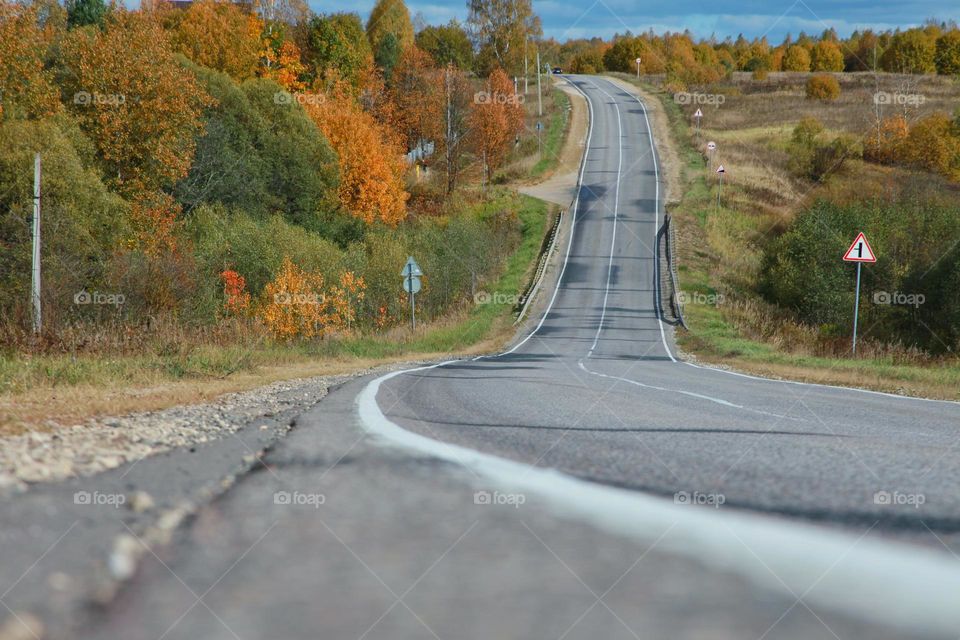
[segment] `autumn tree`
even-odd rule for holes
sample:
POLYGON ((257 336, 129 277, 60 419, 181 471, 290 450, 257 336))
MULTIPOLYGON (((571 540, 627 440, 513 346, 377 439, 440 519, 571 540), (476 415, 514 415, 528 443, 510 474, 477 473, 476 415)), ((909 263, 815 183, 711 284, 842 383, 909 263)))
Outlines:
POLYGON ((868 132, 864 137, 864 159, 883 164, 892 164, 902 159, 902 149, 908 135, 908 126, 905 118, 901 115, 880 119, 875 129, 868 132))
POLYGON ((438 67, 445 67, 448 63, 452 63, 458 68, 464 70, 470 69, 473 59, 473 50, 468 34, 461 24, 455 20, 451 20, 447 25, 427 26, 416 34, 415 40, 418 47, 430 54, 438 67))
POLYGON ((48 47, 49 36, 40 25, 40 17, 37 7, 0 0, 0 121, 15 118, 39 118, 53 114, 60 110, 59 93, 55 87, 53 74, 45 68, 44 61, 48 47))
POLYGON ((307 48, 303 50, 304 59, 314 76, 321 80, 334 83, 339 79, 345 80, 353 89, 356 94, 367 81, 373 67, 373 53, 358 15, 351 13, 338 13, 314 17, 309 23, 307 37, 307 48))
POLYGON ((945 33, 938 38, 936 42, 935 53, 935 60, 937 72, 946 75, 960 75, 960 30, 954 29, 945 33))
POLYGON ((523 129, 524 110, 518 96, 514 94, 513 84, 502 69, 496 69, 491 74, 487 82, 487 90, 476 94, 471 114, 470 123, 471 135, 475 152, 482 160, 486 182, 490 181, 496 168, 500 166, 506 157, 515 138, 523 129))
POLYGON ((391 35, 395 38, 399 50, 403 50, 414 44, 414 32, 409 12, 403 0, 377 0, 370 13, 366 26, 366 33, 372 51, 376 52, 379 48, 384 37, 391 35))
POLYGON ((263 26, 259 19, 243 10, 240 6, 227 0, 197 0, 180 16, 172 38, 176 49, 198 64, 226 73, 239 81, 254 76, 260 63, 261 43, 260 39, 263 26))
POLYGON ((484 75, 496 67, 506 69, 510 74, 520 75, 524 68, 524 56, 529 53, 526 49, 528 40, 539 38, 542 34, 540 18, 534 13, 531 0, 469 0, 468 5, 469 10, 467 24, 474 42, 475 49, 479 51, 481 59, 486 59, 485 69, 479 69, 484 75))
POLYGON ((951 118, 945 113, 937 112, 919 121, 911 127, 903 146, 903 160, 918 167, 941 174, 955 180, 960 179, 960 137, 951 118))
POLYGON ((123 194, 153 191, 170 186, 188 173, 193 157, 196 137, 201 129, 201 111, 211 100, 191 74, 185 72, 174 56, 169 38, 159 24, 146 15, 117 10, 109 17, 102 31, 73 30, 63 44, 61 54, 64 71, 63 87, 71 109, 81 126, 95 144, 109 180, 123 194))
POLYGON ((844 70, 844 59, 843 54, 839 46, 835 41, 827 40, 822 40, 814 46, 812 51, 811 64, 813 71, 839 72, 844 70))
POLYGON ((410 46, 403 52, 394 72, 390 95, 396 109, 396 125, 407 150, 412 150, 428 140, 433 140, 441 135, 440 126, 443 115, 443 103, 444 97, 438 71, 434 66, 429 55, 415 46, 410 46))
POLYGON ((792 45, 786 51, 783 58, 782 66, 782 71, 792 71, 805 72, 810 71, 811 62, 811 58, 810 54, 806 48, 800 45, 792 45))
POLYGON ((405 162, 394 136, 364 110, 342 82, 332 88, 322 100, 306 103, 306 110, 338 154, 340 173, 339 195, 342 206, 352 214, 368 223, 379 221, 395 225, 406 216, 405 204, 408 197, 403 184, 405 162))
POLYGON ((306 86, 304 79, 307 69, 306 65, 302 62, 300 49, 293 40, 282 40, 277 46, 270 40, 264 39, 264 48, 261 54, 263 63, 258 73, 261 77, 271 79, 289 92, 299 92, 304 90, 306 86))
POLYGON ((469 131, 473 95, 469 81, 464 71, 449 63, 442 72, 441 119, 441 133, 436 139, 435 156, 439 161, 446 176, 446 193, 452 193, 456 188, 465 157, 469 149, 470 136, 469 131))
POLYGON ((899 73, 919 74, 934 73, 936 69, 935 59, 936 51, 935 40, 918 28, 894 34, 889 47, 884 52, 881 62, 883 69, 890 72, 899 73))

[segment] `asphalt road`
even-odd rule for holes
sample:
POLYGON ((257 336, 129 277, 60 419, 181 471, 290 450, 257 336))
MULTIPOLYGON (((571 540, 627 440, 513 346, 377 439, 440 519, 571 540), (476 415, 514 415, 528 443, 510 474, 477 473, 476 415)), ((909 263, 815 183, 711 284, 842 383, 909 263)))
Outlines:
POLYGON ((669 327, 658 320, 654 238, 662 217, 655 151, 641 103, 606 80, 572 77, 591 105, 591 127, 572 233, 559 253, 562 272, 544 320, 506 354, 349 380, 300 416, 287 436, 263 440, 267 455, 189 517, 165 546, 141 539, 136 521, 116 510, 79 511, 65 507, 72 492, 114 482, 177 495, 206 477, 211 484, 238 454, 230 440, 145 461, 135 468, 29 492, 24 500, 0 505, 10 586, 0 599, 11 610, 56 616, 56 608, 37 604, 48 576, 99 560, 102 551, 89 537, 108 539, 110 528, 135 537, 145 548, 137 572, 107 601, 78 608, 47 624, 50 638, 407 640, 661 638, 670 640, 960 638, 960 564, 957 534, 960 492, 957 440, 960 406, 842 389, 760 380, 678 362, 669 327), (95 525, 90 536, 69 533, 95 525))
POLYGON ((930 532, 956 542, 960 521, 960 403, 925 401, 839 388, 763 380, 678 362, 669 327, 658 320, 654 238, 663 216, 657 181, 658 169, 643 109, 636 99, 608 81, 594 78, 575 80, 592 104, 593 122, 572 243, 553 306, 533 335, 509 354, 409 373, 386 382, 379 397, 388 419, 419 433, 538 466, 555 468, 590 481, 672 497, 678 492, 724 495, 725 507, 747 509, 908 537, 940 546, 930 532))

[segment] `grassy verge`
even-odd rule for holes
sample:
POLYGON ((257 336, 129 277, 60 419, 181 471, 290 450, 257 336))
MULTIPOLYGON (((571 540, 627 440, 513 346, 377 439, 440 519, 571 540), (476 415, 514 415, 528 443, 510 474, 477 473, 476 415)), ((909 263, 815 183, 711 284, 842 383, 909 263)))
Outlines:
MULTIPOLYGON (((280 379, 342 373, 380 364, 419 358, 431 358, 453 353, 474 353, 496 349, 512 337, 513 306, 493 303, 465 306, 439 321, 413 329, 400 326, 382 334, 333 338, 304 342, 282 343, 239 336, 234 344, 201 344, 185 347, 176 344, 175 336, 152 353, 125 355, 80 354, 74 355, 44 355, 0 354, 0 433, 17 432, 50 419, 63 422, 107 412, 150 410, 173 404, 204 400, 222 393, 250 388, 280 379)), ((519 245, 506 261, 501 272, 481 287, 496 301, 523 291, 554 209, 550 204, 517 194, 517 213, 522 228, 519 245)))
MULTIPOLYGON (((717 189, 697 148, 686 116, 670 95, 651 85, 642 84, 643 89, 657 96, 668 118, 670 131, 678 150, 681 166, 681 201, 670 209, 678 235, 678 276, 687 301, 684 308, 688 331, 677 330, 677 343, 685 351, 703 361, 765 376, 856 387, 916 396, 960 400, 960 364, 954 359, 932 359, 926 364, 904 362, 896 354, 866 358, 822 356, 783 344, 781 331, 775 340, 765 340, 754 335, 757 311, 749 302, 730 295, 730 273, 749 270, 753 265, 746 263, 757 247, 749 240, 770 224, 772 216, 757 214, 764 206, 756 202, 751 190, 737 185, 724 185, 724 206, 717 207, 717 189), (719 273, 727 273, 727 282, 721 282, 719 273)), ((709 132, 720 143, 723 132, 709 132)))
POLYGON ((561 151, 569 124, 570 103, 569 98, 565 93, 558 89, 554 89, 549 93, 552 100, 552 109, 550 109, 549 116, 543 124, 544 129, 541 134, 542 150, 539 159, 530 170, 530 177, 539 177, 553 170, 559 162, 561 151))

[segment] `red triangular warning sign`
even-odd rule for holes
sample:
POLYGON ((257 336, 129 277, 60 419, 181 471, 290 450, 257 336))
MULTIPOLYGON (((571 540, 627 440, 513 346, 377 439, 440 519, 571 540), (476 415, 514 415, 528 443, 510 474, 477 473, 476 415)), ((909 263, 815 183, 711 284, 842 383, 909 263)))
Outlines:
POLYGON ((722 164, 716 169, 716 173, 725 173, 725 169, 722 164))
POLYGON ((864 234, 861 231, 843 257, 843 261, 858 262, 866 262, 873 263, 877 261, 876 257, 864 234))

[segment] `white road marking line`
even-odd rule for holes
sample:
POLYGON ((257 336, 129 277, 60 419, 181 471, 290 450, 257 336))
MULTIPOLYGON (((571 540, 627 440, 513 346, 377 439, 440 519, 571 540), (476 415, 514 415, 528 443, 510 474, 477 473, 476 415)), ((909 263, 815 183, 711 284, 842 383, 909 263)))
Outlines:
POLYGON ((842 531, 740 511, 727 511, 676 504, 666 499, 580 480, 555 470, 531 466, 416 434, 390 421, 382 412, 375 398, 382 383, 405 373, 438 367, 442 364, 389 373, 370 382, 356 397, 360 421, 366 431, 384 443, 463 466, 503 490, 537 496, 561 517, 577 518, 603 530, 648 544, 673 525, 671 535, 660 543, 664 551, 696 560, 716 570, 736 574, 761 587, 785 594, 805 593, 804 601, 878 624, 897 627, 909 633, 955 633, 960 624, 960 563, 941 552, 887 540, 863 539, 842 531))

